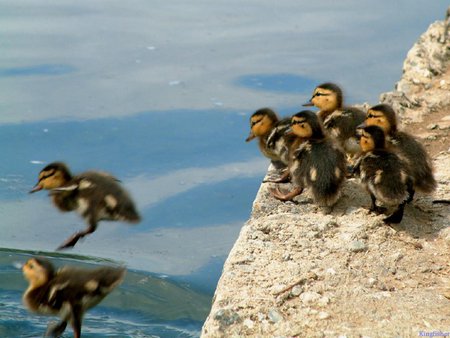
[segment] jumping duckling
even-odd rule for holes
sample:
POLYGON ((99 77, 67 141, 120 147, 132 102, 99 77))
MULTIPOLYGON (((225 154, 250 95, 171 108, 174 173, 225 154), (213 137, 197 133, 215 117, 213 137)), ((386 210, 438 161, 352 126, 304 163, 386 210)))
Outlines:
POLYGON ((431 160, 422 144, 411 135, 407 133, 399 131, 397 127, 397 121, 395 112, 392 107, 386 104, 380 104, 372 107, 367 111, 366 119, 363 125, 368 126, 376 125, 380 127, 384 130, 388 144, 406 164, 410 175, 412 176, 413 184, 410 188, 408 202, 412 202, 414 195, 416 189, 424 193, 431 193, 436 189, 437 183, 434 177, 432 167, 431 160))
POLYGON ((290 168, 290 173, 295 187, 291 192, 284 194, 277 188, 271 191, 274 197, 283 201, 291 200, 296 196, 302 193, 304 188, 310 188, 315 202, 321 206, 328 207, 332 207, 337 201, 340 195, 340 191, 345 178, 346 166, 345 156, 338 146, 327 137, 324 132, 320 121, 317 115, 310 111, 302 111, 292 116, 291 125, 293 134, 302 141, 297 149, 293 150, 293 162, 290 168))
POLYGON ((45 337, 60 337, 66 328, 69 321, 73 329, 75 338, 79 338, 81 334, 82 319, 85 312, 99 303, 116 287, 122 282, 125 274, 125 268, 102 267, 94 269, 86 269, 70 267, 64 267, 58 270, 47 260, 40 258, 30 258, 22 268, 24 276, 29 281, 29 286, 23 296, 23 302, 29 310, 35 313, 47 315, 58 315, 62 320, 56 324, 49 323, 45 337))
POLYGON ((359 109, 352 107, 343 107, 343 94, 341 88, 337 85, 333 83, 323 83, 316 87, 309 102, 302 106, 315 106, 321 110, 318 113, 325 129, 332 137, 336 139, 342 148, 349 154, 353 156, 360 151, 356 133, 357 127, 365 120, 365 113, 359 109))
POLYGON ((72 211, 76 210, 85 220, 88 226, 85 230, 75 233, 60 246, 58 250, 72 247, 77 243, 79 239, 95 231, 97 227, 98 222, 102 220, 118 220, 132 223, 136 223, 140 221, 140 217, 135 207, 134 203, 116 178, 106 173, 93 171, 86 172, 73 176, 66 165, 61 162, 54 162, 42 169, 39 175, 39 180, 35 187, 29 192, 32 193, 43 189, 50 190, 50 195, 55 206, 60 210, 64 212, 72 211))
POLYGON ((289 136, 286 132, 290 127, 290 119, 287 118, 280 120, 276 113, 270 108, 261 108, 253 113, 250 118, 250 133, 246 140, 248 142, 255 138, 259 138, 259 147, 263 155, 270 159, 273 162, 281 162, 283 166, 287 166, 289 162, 289 147, 293 138, 289 136))
POLYGON ((394 152, 390 151, 386 148, 384 131, 379 126, 367 126, 362 129, 360 144, 363 155, 358 161, 355 167, 355 171, 360 177, 362 183, 370 195, 372 204, 370 210, 378 214, 385 212, 386 208, 377 206, 377 200, 385 206, 396 206, 397 208, 391 215, 383 220, 386 223, 400 223, 403 217, 404 209, 408 196, 408 187, 412 185, 412 180, 404 163, 394 152))

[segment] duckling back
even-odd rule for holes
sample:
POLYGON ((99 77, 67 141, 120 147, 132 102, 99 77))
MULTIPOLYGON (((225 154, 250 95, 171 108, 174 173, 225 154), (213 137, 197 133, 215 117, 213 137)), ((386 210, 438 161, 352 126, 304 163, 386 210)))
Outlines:
POLYGON ((78 210, 83 216, 88 213, 95 213, 98 220, 120 220, 135 223, 139 221, 140 217, 131 198, 128 193, 121 185, 117 179, 110 175, 103 173, 93 171, 89 171, 79 175, 75 178, 75 182, 78 192, 77 198, 79 207, 78 210))
POLYGON ((81 304, 83 311, 84 311, 96 305, 116 287, 122 282, 126 271, 124 267, 101 267, 93 269, 89 269, 70 267, 64 267, 57 272, 52 284, 53 290, 57 290, 53 296, 55 304, 60 303, 68 302, 72 304, 81 304))
POLYGON ((359 146, 356 138, 357 128, 365 119, 365 113, 361 110, 355 107, 346 107, 341 110, 337 110, 323 119, 323 124, 324 128, 329 135, 336 139, 342 148, 348 153, 354 154, 359 151, 359 146))
POLYGON ((345 178, 345 156, 341 150, 337 147, 328 139, 324 139, 320 141, 309 140, 304 142, 300 146, 294 153, 294 162, 291 168, 291 172, 293 179, 293 183, 301 187, 310 187, 315 202, 322 206, 326 206, 330 207, 336 203, 340 195, 340 190, 345 178))
POLYGON ((398 155, 405 163, 409 172, 413 179, 414 188, 425 193, 431 193, 436 189, 437 183, 434 177, 432 167, 431 160, 425 149, 421 143, 417 141, 414 137, 404 132, 395 132, 392 136, 388 137, 388 141, 394 148, 398 155))
POLYGON ((372 193, 376 199, 380 201, 385 205, 389 206, 398 205, 405 201, 408 197, 408 192, 407 188, 410 178, 406 167, 399 157, 395 153, 382 149, 378 149, 367 153, 360 159, 359 170, 361 181, 368 191, 372 193))

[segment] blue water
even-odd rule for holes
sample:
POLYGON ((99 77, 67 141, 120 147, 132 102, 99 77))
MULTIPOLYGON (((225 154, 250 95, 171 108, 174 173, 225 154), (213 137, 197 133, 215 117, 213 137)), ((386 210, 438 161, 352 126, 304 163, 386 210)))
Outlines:
POLYGON ((48 257, 58 265, 126 264, 129 270, 124 284, 86 316, 82 333, 86 337, 197 337, 209 310, 213 293, 227 255, 249 215, 252 203, 268 163, 259 153, 255 143, 246 144, 249 115, 258 108, 269 106, 286 115, 297 111, 308 100, 315 85, 329 80, 343 86, 346 103, 377 103, 380 92, 391 91, 401 75, 402 63, 408 50, 430 23, 443 18, 448 2, 440 0, 360 1, 257 1, 131 1, 64 0, 20 3, 14 0, 3 0, 0 4, 1 35, 0 40, 0 139, 2 158, 0 165, 0 276, 0 337, 40 337, 49 319, 30 314, 21 303, 21 295, 26 287, 19 265, 36 253, 48 257), (144 219, 136 226, 106 222, 73 249, 64 253, 55 253, 55 248, 71 234, 85 226, 76 214, 61 214, 51 205, 45 193, 28 194, 42 166, 54 160, 63 160, 77 173, 91 168, 109 171, 120 179, 133 196, 144 219))

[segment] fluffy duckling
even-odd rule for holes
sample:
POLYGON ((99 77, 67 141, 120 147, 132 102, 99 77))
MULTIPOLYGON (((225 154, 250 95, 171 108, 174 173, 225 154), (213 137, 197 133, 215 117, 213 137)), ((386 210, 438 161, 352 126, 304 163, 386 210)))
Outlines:
POLYGON ((367 111, 366 119, 363 125, 368 126, 376 125, 380 127, 384 130, 388 144, 406 164, 410 175, 412 176, 413 184, 410 188, 408 202, 412 201, 415 191, 418 190, 424 193, 431 193, 436 189, 437 183, 434 177, 432 167, 431 160, 422 144, 417 141, 413 136, 407 133, 399 131, 397 127, 397 121, 395 112, 392 107, 386 104, 380 104, 372 107, 367 111))
POLYGON ((356 133, 357 127, 365 120, 365 113, 354 107, 343 107, 343 94, 341 88, 337 85, 333 83, 323 83, 316 87, 309 102, 302 106, 315 106, 320 109, 318 114, 327 133, 336 139, 342 148, 349 154, 353 156, 360 151, 356 133))
POLYGON ((76 210, 85 220, 87 224, 87 228, 74 234, 61 245, 58 250, 72 247, 77 243, 79 239, 95 231, 97 227, 98 222, 102 220, 118 220, 132 223, 136 223, 140 221, 140 217, 135 207, 134 203, 116 178, 106 173, 93 171, 86 172, 73 176, 66 165, 61 162, 54 162, 42 169, 39 175, 39 179, 37 185, 29 192, 32 193, 44 189, 49 190, 53 202, 58 209, 64 212, 72 211, 76 210))
POLYGON ((327 137, 324 132, 320 121, 317 115, 310 111, 301 111, 293 116, 291 122, 292 131, 295 136, 302 140, 298 148, 293 151, 293 160, 290 170, 292 181, 295 187, 291 192, 284 194, 277 188, 271 191, 274 197, 283 201, 291 200, 302 192, 304 188, 310 188, 315 202, 321 206, 328 207, 332 207, 337 201, 339 197, 341 188, 345 178, 346 167, 345 156, 338 146, 327 137))
POLYGON ((289 136, 286 132, 290 127, 290 119, 288 118, 280 120, 275 112, 269 108, 262 108, 253 113, 250 118, 250 125, 251 131, 245 142, 248 142, 255 138, 259 138, 259 147, 263 155, 270 159, 273 162, 280 162, 285 166, 287 166, 289 162, 289 148, 293 138, 289 136))
POLYGON ((125 268, 102 267, 94 269, 86 269, 70 267, 64 267, 58 270, 47 260, 40 258, 30 258, 22 268, 24 276, 29 281, 29 286, 23 296, 23 302, 29 310, 35 313, 49 315, 56 315, 60 317, 61 321, 55 325, 49 324, 45 337, 60 337, 64 331, 69 322, 73 329, 75 338, 79 338, 81 334, 82 319, 85 312, 99 303, 116 287, 122 282, 125 274, 125 268))
POLYGON ((360 143, 361 149, 363 154, 355 166, 355 173, 359 174, 362 183, 370 195, 372 203, 370 211, 380 214, 387 209, 377 206, 377 200, 386 206, 396 206, 397 208, 390 216, 384 219, 384 223, 400 223, 403 217, 404 209, 408 196, 408 187, 413 184, 406 167, 404 163, 394 152, 390 151, 386 148, 384 131, 379 126, 367 126, 362 129, 360 143))

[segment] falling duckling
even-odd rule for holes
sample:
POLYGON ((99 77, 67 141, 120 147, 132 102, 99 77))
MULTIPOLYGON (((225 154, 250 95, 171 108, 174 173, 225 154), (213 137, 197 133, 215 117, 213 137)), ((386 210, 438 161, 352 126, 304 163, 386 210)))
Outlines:
POLYGON ((318 114, 323 124, 324 129, 334 138, 335 138, 346 153, 353 157, 358 154, 360 150, 357 138, 357 127, 365 120, 365 113, 359 109, 352 107, 343 107, 343 94, 341 88, 336 84, 327 82, 319 85, 315 88, 312 96, 309 102, 306 103, 302 106, 314 106, 320 109, 318 114))
POLYGON ((412 180, 404 163, 396 154, 386 148, 384 131, 379 126, 366 126, 361 131, 360 145, 363 154, 355 166, 355 173, 359 175, 362 183, 370 195, 371 199, 371 204, 370 211, 379 214, 384 213, 387 209, 376 205, 378 200, 383 206, 395 206, 396 210, 389 216, 382 220, 386 223, 400 223, 403 217, 404 209, 408 196, 408 187, 412 185, 412 180))
POLYGON ((363 126, 370 126, 374 125, 382 128, 386 135, 386 139, 388 144, 405 163, 408 171, 413 180, 413 184, 409 189, 409 195, 408 202, 412 201, 416 190, 426 193, 431 193, 436 189, 437 183, 434 177, 432 167, 431 160, 422 144, 411 135, 405 132, 399 131, 397 125, 397 121, 395 112, 391 106, 386 104, 380 104, 372 107, 367 111, 366 119, 363 126))
POLYGON ((326 136, 318 117, 314 112, 305 110, 298 113, 293 116, 291 122, 292 132, 297 138, 302 140, 297 149, 293 150, 293 161, 290 167, 290 172, 295 188, 288 193, 284 194, 277 188, 270 191, 275 198, 284 201, 292 200, 296 196, 302 193, 304 188, 310 188, 315 202, 321 206, 330 208, 336 203, 340 195, 341 188, 345 178, 346 166, 345 155, 335 143, 326 136))
POLYGON ((73 176, 66 165, 61 162, 54 162, 42 169, 39 175, 39 179, 37 185, 29 192, 32 193, 44 189, 49 190, 53 202, 56 207, 63 212, 76 211, 84 218, 87 224, 87 228, 74 234, 58 247, 58 250, 65 249, 73 246, 83 237, 95 231, 100 220, 114 220, 125 221, 131 223, 136 223, 140 221, 140 217, 131 198, 116 178, 106 173, 94 171, 89 171, 73 176))
POLYGON ((103 267, 91 269, 78 268, 67 266, 56 271, 51 262, 42 258, 30 258, 22 268, 24 276, 29 281, 29 286, 23 296, 23 302, 30 311, 40 314, 60 316, 61 320, 58 324, 49 323, 45 337, 61 337, 69 322, 72 326, 75 338, 79 338, 81 334, 82 319, 85 312, 99 303, 115 288, 121 283, 125 275, 125 268, 103 267))

